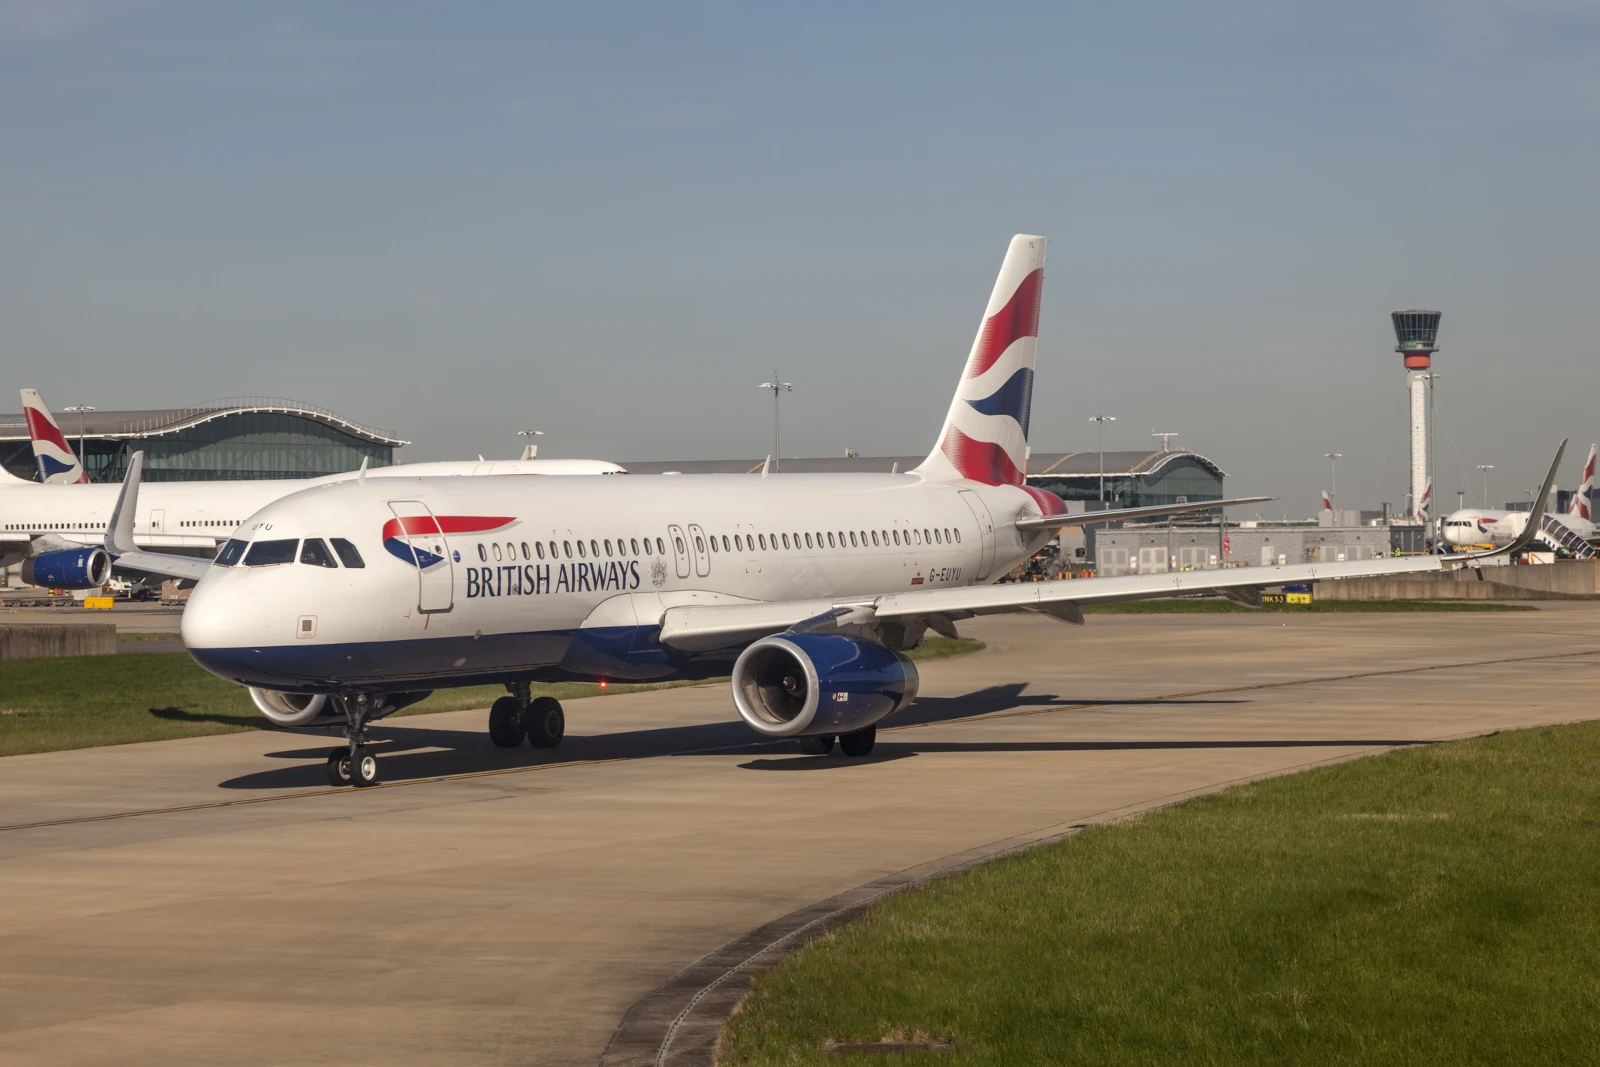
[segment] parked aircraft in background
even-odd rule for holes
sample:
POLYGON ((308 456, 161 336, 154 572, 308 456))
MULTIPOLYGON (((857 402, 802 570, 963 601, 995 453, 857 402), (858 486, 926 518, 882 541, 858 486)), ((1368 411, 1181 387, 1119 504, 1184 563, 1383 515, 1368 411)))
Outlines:
MULTIPOLYGON (((1535 543, 1547 550, 1565 549, 1582 558, 1591 558, 1594 553, 1589 542, 1596 537, 1596 525, 1593 519, 1592 502, 1598 445, 1591 445, 1583 471, 1581 482, 1567 513, 1546 513, 1540 508, 1534 538, 1535 543)), ((1443 541, 1450 546, 1489 545, 1497 547, 1509 544, 1523 534, 1535 512, 1468 508, 1451 513, 1442 522, 1443 541)))
POLYGON ((502 682, 510 694, 493 704, 487 726, 495 745, 556 746, 564 734, 564 711, 553 698, 530 699, 529 682, 555 679, 648 680, 732 674, 732 703, 761 738, 795 738, 806 752, 870 753, 879 721, 914 700, 918 671, 903 654, 930 631, 954 636, 958 621, 982 614, 1031 610, 1070 624, 1084 622, 1079 604, 1214 589, 1259 605, 1261 587, 1291 582, 1441 569, 1460 560, 1422 557, 990 585, 1069 525, 1206 509, 1263 498, 1068 515, 1061 499, 1024 482, 1045 238, 1013 237, 936 444, 920 466, 904 474, 631 477, 624 490, 597 478, 356 480, 310 488, 275 502, 248 518, 211 564, 139 551, 129 541, 143 456, 132 461, 106 547, 131 569, 200 578, 181 621, 184 644, 206 670, 248 687, 264 715, 283 726, 341 724, 349 743, 327 756, 329 781, 370 786, 379 772, 367 725, 437 688, 502 682))
MULTIPOLYGON (((25 481, 0 469, 0 567, 24 561, 23 580, 34 585, 70 589, 96 588, 109 577, 110 560, 100 546, 120 488, 117 484, 88 484, 84 470, 36 390, 22 389, 22 399, 43 484, 25 481)), ((132 537, 138 546, 212 555, 242 520, 272 501, 310 486, 354 479, 360 471, 303 479, 237 480, 151 483, 144 487, 132 537)), ((575 475, 626 474, 625 468, 611 462, 582 459, 484 460, 481 456, 475 461, 442 461, 388 466, 365 471, 373 479, 500 475, 575 475)))

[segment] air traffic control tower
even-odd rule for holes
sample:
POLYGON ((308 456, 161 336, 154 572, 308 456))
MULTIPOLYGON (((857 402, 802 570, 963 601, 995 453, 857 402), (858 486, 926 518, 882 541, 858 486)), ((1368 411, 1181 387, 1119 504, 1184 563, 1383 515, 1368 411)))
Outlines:
POLYGON ((1442 311, 1410 309, 1393 311, 1391 315, 1397 343, 1394 351, 1401 353, 1407 374, 1410 405, 1410 441, 1411 451, 1410 516, 1423 523, 1429 518, 1432 508, 1432 486, 1429 468, 1429 448, 1428 401, 1431 388, 1431 357, 1438 350, 1436 342, 1442 311))

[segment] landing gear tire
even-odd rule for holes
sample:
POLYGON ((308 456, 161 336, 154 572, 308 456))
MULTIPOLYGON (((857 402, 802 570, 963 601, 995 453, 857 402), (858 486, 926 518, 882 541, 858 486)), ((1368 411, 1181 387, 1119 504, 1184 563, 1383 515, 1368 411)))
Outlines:
POLYGON ((504 748, 515 748, 522 744, 524 737, 524 731, 521 721, 521 711, 515 698, 508 696, 497 699, 491 708, 489 718, 489 736, 494 745, 504 748))
POLYGON ((326 771, 329 784, 336 787, 347 786, 351 784, 351 777, 349 753, 347 749, 338 749, 329 753, 326 763, 326 771))
POLYGON ((861 730, 839 736, 839 742, 842 753, 849 757, 865 757, 873 751, 876 733, 876 725, 861 730))
POLYGON ((835 739, 832 735, 826 736, 802 737, 798 739, 801 752, 808 755, 827 755, 832 751, 835 739))
POLYGON ((378 782, 378 760, 364 748, 357 748, 349 759, 348 767, 350 784, 359 787, 370 787, 378 782))
POLYGON ((559 702, 552 697, 539 697, 530 702, 526 711, 522 713, 521 728, 532 746, 538 748, 552 748, 560 745, 564 735, 564 712, 559 702))

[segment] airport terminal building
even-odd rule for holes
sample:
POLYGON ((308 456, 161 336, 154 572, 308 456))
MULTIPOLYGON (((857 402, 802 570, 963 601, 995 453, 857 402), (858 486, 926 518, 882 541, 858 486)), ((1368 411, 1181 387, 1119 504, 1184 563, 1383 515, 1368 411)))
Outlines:
MULTIPOLYGON (((57 420, 74 451, 80 452, 92 482, 120 482, 133 452, 143 450, 146 455, 144 478, 151 481, 191 481, 309 477, 358 469, 364 459, 373 467, 393 464, 395 450, 409 443, 387 430, 367 426, 315 405, 278 398, 249 397, 214 400, 185 408, 139 411, 57 412, 57 420)), ((0 414, 0 465, 19 478, 33 479, 37 474, 26 423, 22 414, 0 414)))
MULTIPOLYGON (((1117 506, 1128 507, 1223 499, 1224 471, 1211 460, 1188 450, 1049 453, 1031 453, 1027 483, 1056 494, 1069 503, 1070 511, 1093 510, 1084 506, 1101 500, 1102 470, 1105 500, 1117 506)), ((882 473, 910 471, 922 462, 925 456, 862 457, 853 455, 841 458, 785 458, 778 469, 782 473, 882 473)), ((665 461, 624 462, 630 473, 758 473, 763 466, 763 458, 735 460, 665 461)))

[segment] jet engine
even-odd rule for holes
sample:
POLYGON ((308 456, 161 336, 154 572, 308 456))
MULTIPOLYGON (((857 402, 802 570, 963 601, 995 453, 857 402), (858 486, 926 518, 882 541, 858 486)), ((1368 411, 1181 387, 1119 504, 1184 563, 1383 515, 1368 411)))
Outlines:
MULTIPOLYGON (((248 692, 257 709, 273 724, 284 727, 299 727, 311 725, 328 710, 329 698, 324 694, 293 694, 251 687, 248 692)), ((344 721, 341 714, 337 721, 344 721)))
MULTIPOLYGON (((296 694, 250 687, 248 691, 253 702, 262 715, 275 725, 282 727, 296 727, 340 725, 346 722, 345 713, 324 694, 296 694)), ((367 716, 368 721, 375 721, 428 697, 432 691, 383 694, 378 698, 382 703, 367 716)))
POLYGON ((773 738, 841 735, 863 729, 910 704, 918 691, 918 673, 909 658, 884 646, 842 634, 798 633, 767 637, 750 645, 739 657, 732 672, 732 689, 737 709, 746 723, 760 734, 773 738))
POLYGON ((111 560, 105 549, 84 547, 44 552, 26 559, 22 563, 22 579, 27 584, 40 587, 78 590, 97 588, 104 585, 109 579, 111 571, 111 560))

